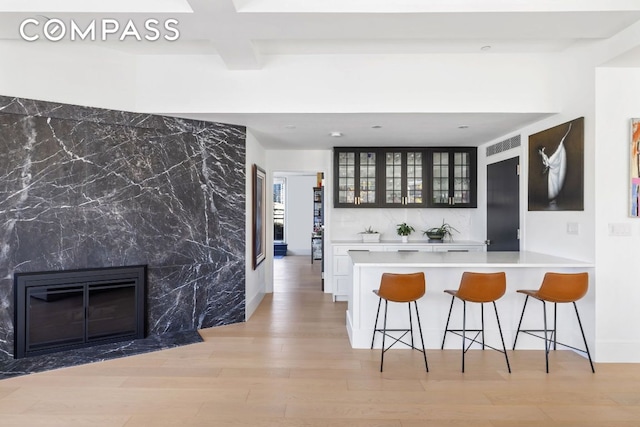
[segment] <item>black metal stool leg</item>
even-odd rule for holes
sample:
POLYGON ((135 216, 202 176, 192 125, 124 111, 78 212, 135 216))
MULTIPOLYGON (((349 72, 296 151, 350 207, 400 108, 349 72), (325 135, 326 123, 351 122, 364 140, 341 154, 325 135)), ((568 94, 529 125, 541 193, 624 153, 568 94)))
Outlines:
POLYGON ((420 337, 422 346, 422 350, 425 364, 426 372, 429 372, 426 353, 421 325, 418 309, 417 303, 415 300, 414 303, 416 312, 416 316, 420 333, 420 337))
POLYGON ((462 300, 463 304, 463 314, 462 345, 462 373, 466 372, 465 371, 465 351, 466 329, 466 301, 462 300))
POLYGON ((552 331, 553 337, 553 347, 554 351, 557 350, 557 303, 554 303, 554 318, 553 333, 552 331))
POLYGON ((546 303, 546 302, 542 300, 541 301, 543 305, 544 329, 545 350, 546 372, 549 373, 549 364, 548 357, 550 346, 547 333, 548 330, 547 325, 546 303))
POLYGON ((484 303, 480 303, 481 307, 481 319, 482 339, 482 350, 485 350, 485 336, 484 317, 484 303))
POLYGON ((415 348, 414 343, 413 329, 412 322, 411 306, 409 301, 408 306, 409 322, 410 328, 411 346, 413 348, 415 348))
POLYGON ((522 313, 521 316, 516 333, 512 349, 515 350, 515 348, 519 332, 520 332, 521 326, 523 319, 526 307, 528 301, 529 295, 526 295, 525 301, 523 307, 522 313))
POLYGON ((388 302, 389 301, 385 300, 385 304, 384 317, 382 335, 383 335, 382 344, 381 355, 381 359, 380 372, 383 372, 383 367, 385 348, 385 339, 387 334, 386 330, 387 318, 387 314, 388 302))
POLYGON ((593 374, 595 371, 591 357, 588 347, 586 339, 580 318, 578 312, 577 306, 575 302, 573 302, 574 307, 578 321, 581 332, 585 346, 586 353, 587 353, 591 368, 593 374))
POLYGON ((378 320, 382 298, 379 298, 379 302, 377 312, 375 321, 374 326, 372 337, 371 349, 373 349, 375 338, 375 333, 377 332, 377 328, 378 320))
POLYGON ((442 345, 441 346, 441 350, 444 349, 445 340, 447 335, 448 330, 448 326, 449 324, 452 311, 452 309, 455 298, 456 297, 452 296, 450 308, 447 320, 443 337, 442 345))
POLYGON ((508 372, 511 373, 511 370, 509 361, 505 345, 502 331, 496 304, 494 300, 493 304, 497 322, 501 339, 503 350, 505 357, 508 369, 508 372))

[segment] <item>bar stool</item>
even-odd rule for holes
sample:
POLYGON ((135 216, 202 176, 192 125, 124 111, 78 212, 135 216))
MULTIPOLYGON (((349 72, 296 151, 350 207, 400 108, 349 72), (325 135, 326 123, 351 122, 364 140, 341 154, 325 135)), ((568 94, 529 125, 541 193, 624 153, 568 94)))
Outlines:
POLYGON ((504 354, 509 374, 511 371, 510 365, 501 328, 500 321, 495 301, 504 295, 506 288, 506 276, 505 272, 485 273, 464 272, 462 276, 460 285, 458 290, 445 290, 444 292, 452 295, 451 303, 444 334, 441 349, 444 349, 446 337, 449 332, 462 337, 462 372, 465 373, 465 354, 474 342, 482 345, 483 351, 485 346, 504 354), (495 314, 502 344, 502 350, 490 346, 485 343, 484 321, 484 304, 489 302, 493 303, 495 314), (466 303, 471 302, 480 303, 481 309, 481 329, 466 329, 466 303), (460 299, 463 303, 463 324, 462 329, 449 329, 450 318, 454 302, 456 298, 460 299), (475 336, 471 339, 466 336, 467 332, 476 332, 475 336), (471 340, 468 346, 465 347, 467 338, 471 340), (482 335, 482 341, 476 340, 481 333, 482 335))
POLYGON ((423 272, 406 274, 383 273, 380 284, 379 289, 373 291, 379 298, 379 302, 373 332, 371 347, 373 350, 376 332, 382 333, 382 347, 380 371, 383 372, 384 353, 399 341, 415 350, 422 352, 425 364, 426 371, 429 371, 417 303, 416 301, 424 295, 425 291, 425 277, 423 272), (400 303, 408 303, 409 313, 409 329, 387 329, 387 309, 389 301, 400 303), (414 303, 422 347, 422 350, 414 346, 411 306, 411 302, 414 303), (378 329, 378 320, 380 312, 381 303, 384 298, 385 303, 383 327, 378 329), (385 338, 388 337, 394 340, 388 347, 385 347, 385 338), (410 332, 411 343, 408 343, 402 340, 410 332), (397 338, 391 333, 403 333, 397 338))
POLYGON ((545 274, 541 286, 538 290, 517 290, 517 292, 525 294, 526 296, 520 320, 514 341, 513 348, 515 350, 518 334, 522 332, 545 340, 546 373, 549 373, 549 363, 548 356, 552 340, 555 351, 558 344, 587 354, 592 372, 595 373, 593 364, 582 325, 577 308, 576 301, 580 299, 586 295, 588 288, 588 273, 554 273, 550 272, 545 274), (573 303, 577 319, 585 346, 584 350, 565 344, 557 342, 556 328, 557 314, 557 303, 573 303), (533 297, 543 303, 544 329, 521 329, 522 322, 529 297, 533 297), (548 329, 547 325, 546 302, 550 302, 554 304, 554 318, 553 329, 548 329), (544 337, 533 333, 534 332, 544 332, 544 337), (548 332, 552 334, 548 338, 548 332))

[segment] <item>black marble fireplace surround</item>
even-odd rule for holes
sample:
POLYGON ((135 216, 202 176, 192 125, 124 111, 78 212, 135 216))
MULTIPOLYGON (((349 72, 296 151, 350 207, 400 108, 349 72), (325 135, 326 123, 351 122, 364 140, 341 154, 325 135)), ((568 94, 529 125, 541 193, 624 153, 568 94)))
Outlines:
POLYGON ((245 321, 245 129, 239 126, 92 108, 0 96, 0 307, 0 377, 107 358, 109 354, 123 355, 198 341, 197 329, 245 321), (59 364, 43 356, 14 360, 13 273, 111 267, 147 264, 147 339, 126 344, 122 343, 58 354, 59 364), (19 362, 33 360, 33 369, 19 362))

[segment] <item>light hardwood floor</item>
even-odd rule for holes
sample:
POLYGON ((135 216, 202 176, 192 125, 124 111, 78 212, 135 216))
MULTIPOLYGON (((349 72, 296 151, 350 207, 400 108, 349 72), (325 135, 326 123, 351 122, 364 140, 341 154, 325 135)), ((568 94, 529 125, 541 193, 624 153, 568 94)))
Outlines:
POLYGON ((89 427, 190 426, 304 426, 308 427, 367 426, 411 427, 424 426, 541 426, 604 427, 640 425, 640 365, 598 364, 593 375, 586 360, 567 350, 551 353, 551 374, 544 373, 544 355, 542 351, 510 351, 513 373, 507 374, 502 354, 490 351, 473 350, 469 352, 466 374, 460 373, 460 353, 456 351, 427 351, 431 373, 425 373, 420 353, 404 350, 390 351, 385 360, 385 373, 379 373, 379 351, 351 350, 345 330, 345 303, 333 303, 330 296, 320 292, 319 263, 310 264, 309 257, 286 257, 275 261, 275 293, 267 296, 255 314, 247 323, 203 330, 205 342, 164 351, 14 378, 0 381, 0 426, 36 427, 40 426, 89 427))

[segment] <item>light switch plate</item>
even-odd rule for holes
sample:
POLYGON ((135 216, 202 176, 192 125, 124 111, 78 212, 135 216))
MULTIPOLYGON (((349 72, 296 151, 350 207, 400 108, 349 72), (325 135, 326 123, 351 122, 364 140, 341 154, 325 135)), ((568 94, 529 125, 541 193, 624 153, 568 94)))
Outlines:
POLYGON ((609 223, 609 236, 632 236, 632 228, 630 223, 609 223))
POLYGON ((568 222, 567 225, 567 234, 574 235, 578 235, 579 233, 579 223, 575 222, 568 222))

